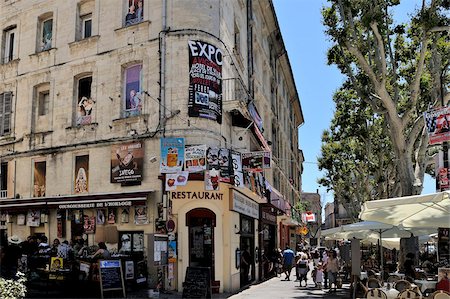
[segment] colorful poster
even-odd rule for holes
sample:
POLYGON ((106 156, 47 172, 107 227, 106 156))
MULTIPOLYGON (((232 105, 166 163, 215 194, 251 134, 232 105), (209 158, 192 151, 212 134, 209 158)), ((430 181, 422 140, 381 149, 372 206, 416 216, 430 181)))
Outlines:
POLYGON ((113 207, 109 207, 108 210, 108 224, 114 224, 116 223, 116 219, 117 209, 113 207))
POLYGON ((40 211, 36 210, 29 210, 27 214, 27 226, 35 227, 39 227, 40 225, 40 211))
POLYGON ((205 118, 217 121, 220 125, 222 122, 222 73, 223 55, 221 50, 213 45, 202 41, 188 41, 189 51, 189 83, 190 81, 189 90, 188 113, 189 117, 196 117, 205 118))
POLYGON ((95 216, 91 216, 83 215, 83 225, 84 233, 88 234, 92 234, 95 233, 95 228, 96 218, 95 216))
POLYGON ((161 138, 161 158, 160 173, 176 173, 182 171, 183 166, 184 162, 184 138, 161 138))
POLYGON ((185 170, 191 172, 198 172, 206 170, 206 152, 207 148, 206 145, 200 145, 196 146, 190 146, 185 148, 185 170))
POLYGON ((261 172, 265 169, 271 168, 270 162, 271 158, 271 152, 250 152, 248 153, 243 153, 241 154, 242 160, 242 168, 244 171, 255 172, 261 172))
POLYGON ((430 111, 424 112, 424 116, 425 124, 426 125, 429 138, 429 143, 430 145, 448 141, 450 140, 450 107, 443 107, 445 108, 440 108, 430 111))
POLYGON ((205 171, 205 177, 204 175, 205 181, 205 190, 210 191, 215 190, 213 191, 218 191, 220 188, 219 181, 220 183, 220 173, 218 170, 214 169, 207 171, 205 171))
POLYGON ((75 159, 75 173, 74 192, 75 194, 86 193, 88 192, 89 170, 89 155, 85 155, 81 156, 76 156, 75 159))
POLYGON ((34 190, 33 197, 45 197, 46 189, 46 161, 40 161, 34 163, 34 190))
POLYGON ((123 143, 125 144, 113 145, 111 148, 111 183, 141 182, 142 178, 144 161, 144 149, 142 141, 135 141, 137 142, 123 143))
POLYGON ((97 211, 96 224, 99 225, 104 225, 105 223, 106 215, 105 217, 106 211, 105 209, 98 209, 97 211))
POLYGON ((184 186, 186 185, 188 180, 189 172, 185 171, 181 171, 183 172, 166 174, 166 191, 171 191, 176 190, 177 185, 178 186, 184 186))
POLYGON ((142 71, 142 64, 132 66, 128 67, 125 71, 125 87, 123 99, 125 100, 124 107, 124 117, 128 117, 137 116, 141 114, 142 110, 142 97, 141 93, 142 71))
POLYGON ((147 206, 136 206, 135 209, 135 215, 134 220, 135 218, 135 224, 138 225, 148 224, 147 213, 147 206))
POLYGON ((232 176, 234 185, 235 186, 241 188, 245 188, 244 181, 244 180, 242 168, 241 154, 239 152, 233 151, 231 153, 232 160, 233 174, 232 176))

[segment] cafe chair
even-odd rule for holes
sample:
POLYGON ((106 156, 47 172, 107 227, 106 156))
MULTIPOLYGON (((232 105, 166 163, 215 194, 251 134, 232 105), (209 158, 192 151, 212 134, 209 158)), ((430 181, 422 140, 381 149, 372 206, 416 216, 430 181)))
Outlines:
POLYGON ((368 278, 366 285, 369 289, 376 288, 381 288, 382 285, 381 284, 379 280, 375 278, 368 278))
POLYGON ((394 283, 401 279, 400 276, 396 275, 391 275, 387 278, 387 282, 390 283, 394 283))
POLYGON ((442 290, 438 290, 431 294, 429 298, 434 299, 450 299, 450 293, 442 290))
POLYGON ((373 288, 375 289, 371 289, 367 292, 366 297, 368 299, 387 299, 387 297, 386 293, 382 290, 378 288, 373 288))
POLYGON ((411 288, 411 284, 410 282, 406 280, 401 279, 396 282, 395 281, 394 287, 397 291, 401 292, 407 289, 409 289, 411 288))
POLYGON ((398 294, 397 299, 422 299, 422 298, 421 294, 420 294, 415 291, 409 289, 405 289, 407 290, 404 290, 398 294))

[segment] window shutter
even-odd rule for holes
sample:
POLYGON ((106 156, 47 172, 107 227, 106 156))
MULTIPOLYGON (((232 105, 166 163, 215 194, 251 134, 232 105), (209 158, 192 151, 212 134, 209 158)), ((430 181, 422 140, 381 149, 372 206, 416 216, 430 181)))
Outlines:
POLYGON ((11 91, 6 93, 0 94, 0 136, 2 136, 10 133, 11 129, 11 117, 12 99, 12 95, 11 91))

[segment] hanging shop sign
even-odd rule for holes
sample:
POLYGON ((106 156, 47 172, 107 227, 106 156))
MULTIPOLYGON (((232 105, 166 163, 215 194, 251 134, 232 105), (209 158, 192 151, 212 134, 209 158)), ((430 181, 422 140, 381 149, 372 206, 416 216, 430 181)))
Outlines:
POLYGON ((189 117, 196 117, 205 118, 217 121, 220 125, 222 122, 222 71, 223 57, 222 50, 211 44, 201 41, 188 41, 189 51, 189 90, 188 113, 189 117))
POLYGON ((259 204, 250 199, 236 191, 233 191, 233 194, 232 201, 230 209, 237 212, 248 216, 257 219, 259 218, 259 204))
POLYGON ((142 141, 133 142, 117 145, 113 145, 111 148, 111 183, 117 183, 138 182, 142 181, 144 150, 142 141))
POLYGON ((199 145, 195 146, 189 146, 185 148, 185 170, 189 172, 200 172, 206 170, 206 154, 207 146, 205 145, 199 145))

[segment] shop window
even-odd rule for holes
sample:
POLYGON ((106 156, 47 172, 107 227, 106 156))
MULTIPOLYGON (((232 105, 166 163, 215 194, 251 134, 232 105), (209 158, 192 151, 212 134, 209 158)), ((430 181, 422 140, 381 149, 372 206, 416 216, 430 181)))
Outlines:
POLYGON ((16 48, 15 44, 16 36, 16 27, 15 25, 8 28, 3 31, 3 38, 2 42, 3 46, 2 51, 3 55, 2 56, 2 63, 7 63, 11 61, 16 58, 16 48))
POLYGON ((11 92, 7 92, 5 93, 1 93, 0 96, 0 136, 4 136, 11 133, 11 120, 12 98, 12 94, 11 92))
POLYGON ((77 113, 76 118, 76 125, 84 125, 91 124, 93 120, 93 110, 96 102, 92 99, 91 94, 92 76, 88 76, 82 78, 78 80, 77 95, 76 109, 77 113))
POLYGON ((124 107, 123 112, 123 117, 130 117, 140 115, 142 111, 142 98, 141 93, 142 71, 142 64, 138 64, 126 68, 124 72, 124 76, 123 99, 124 99, 123 106, 124 107))
POLYGON ((126 0, 127 6, 127 13, 125 17, 125 26, 128 26, 133 25, 139 23, 143 21, 144 13, 144 0, 126 0))
POLYGON ((33 197, 45 197, 46 191, 46 161, 37 161, 35 162, 34 163, 34 181, 33 179, 34 186, 33 197))
POLYGON ((7 186, 8 168, 8 163, 6 162, 1 162, 0 169, 0 198, 6 198, 7 196, 7 186))
POLYGON ((143 231, 125 231, 123 232, 119 232, 119 253, 126 254, 139 254, 143 253, 144 249, 144 235, 143 231))
POLYGON ((53 21, 52 14, 49 14, 51 15, 47 17, 41 17, 39 25, 40 23, 39 31, 40 29, 39 40, 39 52, 44 51, 46 51, 52 48, 53 30, 53 21))

